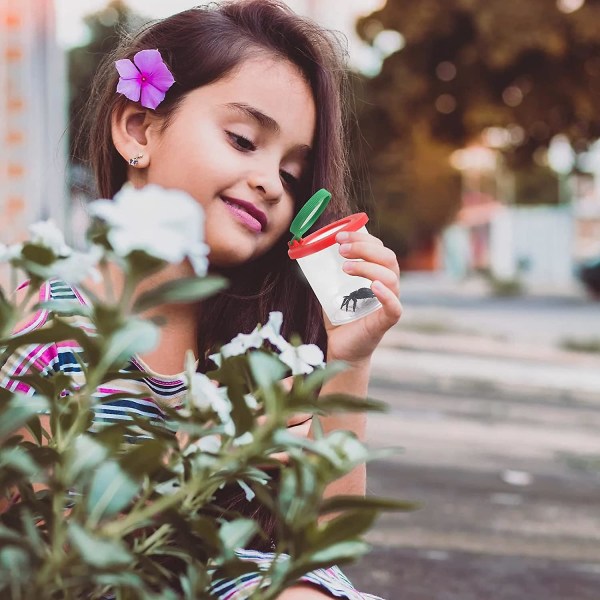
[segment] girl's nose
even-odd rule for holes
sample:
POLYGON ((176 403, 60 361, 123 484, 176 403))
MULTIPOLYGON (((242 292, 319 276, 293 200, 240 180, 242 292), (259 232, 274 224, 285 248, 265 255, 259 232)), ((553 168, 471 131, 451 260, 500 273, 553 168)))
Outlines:
POLYGON ((253 190, 257 190, 265 200, 275 202, 279 200, 283 193, 283 185, 278 170, 274 174, 264 171, 256 171, 249 175, 248 180, 249 185, 253 190))

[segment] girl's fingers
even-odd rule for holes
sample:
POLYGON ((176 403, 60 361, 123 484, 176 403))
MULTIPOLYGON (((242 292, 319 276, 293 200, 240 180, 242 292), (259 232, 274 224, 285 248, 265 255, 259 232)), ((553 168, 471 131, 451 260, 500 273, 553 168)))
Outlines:
POLYGON ((399 277, 399 268, 397 259, 395 253, 391 250, 382 245, 375 244, 371 242, 359 241, 361 242, 345 243, 340 246, 340 253, 343 257, 351 259, 361 259, 365 261, 381 265, 390 269, 399 277))
POLYGON ((383 246, 383 242, 378 238, 367 232, 356 231, 358 232, 342 232, 337 234, 336 239, 337 243, 349 243, 363 241, 369 241, 377 244, 383 246))
POLYGON ((386 328, 388 328, 398 323, 402 315, 402 305, 397 295, 380 281, 377 280, 372 283, 371 289, 379 301, 382 305, 382 309, 373 314, 376 315, 382 311, 384 312, 389 324, 386 328))
POLYGON ((397 296, 399 296, 400 288, 399 279, 395 272, 388 268, 378 264, 361 261, 346 261, 343 266, 343 270, 350 275, 363 277, 372 281, 379 280, 397 296))

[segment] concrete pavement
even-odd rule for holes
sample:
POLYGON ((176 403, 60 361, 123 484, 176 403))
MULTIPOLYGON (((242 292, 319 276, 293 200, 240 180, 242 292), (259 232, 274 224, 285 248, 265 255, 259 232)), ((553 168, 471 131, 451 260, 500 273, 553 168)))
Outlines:
POLYGON ((390 413, 370 416, 369 437, 372 446, 403 447, 394 457, 369 465, 369 489, 374 493, 421 502, 423 507, 416 513, 385 515, 368 537, 374 547, 373 553, 348 571, 362 589, 392 600, 468 600, 472 599, 501 600, 599 600, 600 582, 600 354, 568 352, 560 347, 565 335, 600 335, 600 305, 576 294, 561 296, 533 295, 505 300, 490 297, 481 286, 460 290, 421 276, 403 285, 404 316, 400 324, 389 332, 374 358, 370 395, 388 401, 390 413))

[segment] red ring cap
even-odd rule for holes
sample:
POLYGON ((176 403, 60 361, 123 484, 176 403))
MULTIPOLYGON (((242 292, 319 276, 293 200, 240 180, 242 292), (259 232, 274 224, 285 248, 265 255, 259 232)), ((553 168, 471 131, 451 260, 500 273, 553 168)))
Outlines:
POLYGON ((335 238, 337 234, 344 231, 351 232, 357 231, 367 223, 369 219, 366 213, 356 213, 332 223, 320 229, 299 241, 297 240, 291 243, 288 253, 289 257, 294 260, 305 257, 325 249, 335 244, 336 242, 335 238))

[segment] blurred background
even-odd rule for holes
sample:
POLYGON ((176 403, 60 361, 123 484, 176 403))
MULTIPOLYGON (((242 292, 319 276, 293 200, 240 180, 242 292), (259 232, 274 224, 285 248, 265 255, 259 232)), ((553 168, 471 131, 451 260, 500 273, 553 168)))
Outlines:
MULTIPOLYGON (((371 535, 373 554, 348 570, 360 587, 389 599, 490 599, 599 600, 600 591, 600 196, 600 0, 288 0, 292 8, 345 36, 356 97, 352 152, 356 203, 370 214, 369 228, 397 253, 402 269, 404 319, 385 339, 375 358, 370 394, 390 402, 390 414, 370 419, 372 444, 403 447, 403 453, 372 463, 369 484, 371 491, 422 502, 419 512, 383 517, 371 535)), ((0 241, 13 244, 26 236, 28 223, 53 217, 74 245, 82 244, 86 200, 94 196, 90 173, 73 153, 72 142, 81 125, 78 115, 100 59, 116 44, 119 32, 196 5, 184 0, 0 0, 0 241)))

